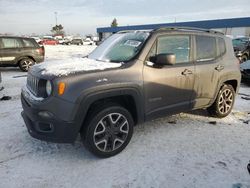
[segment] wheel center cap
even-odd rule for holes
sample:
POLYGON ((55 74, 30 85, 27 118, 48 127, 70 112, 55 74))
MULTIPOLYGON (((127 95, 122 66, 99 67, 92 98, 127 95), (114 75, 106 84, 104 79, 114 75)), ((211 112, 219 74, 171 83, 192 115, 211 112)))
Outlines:
POLYGON ((111 128, 107 128, 107 131, 106 131, 108 135, 113 135, 114 133, 114 132, 111 128))

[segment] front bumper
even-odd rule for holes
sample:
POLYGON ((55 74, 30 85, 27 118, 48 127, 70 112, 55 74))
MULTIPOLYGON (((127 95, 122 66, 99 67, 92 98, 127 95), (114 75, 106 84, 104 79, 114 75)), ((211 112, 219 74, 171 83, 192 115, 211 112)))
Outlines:
POLYGON ((79 130, 78 126, 76 122, 70 122, 64 121, 54 116, 50 117, 40 117, 42 116, 38 114, 40 113, 38 112, 45 111, 38 108, 40 107, 34 107, 27 101, 23 95, 21 97, 23 112, 21 113, 29 133, 31 136, 37 139, 51 142, 60 143, 73 143, 75 140, 78 134, 79 130))
POLYGON ((245 71, 241 71, 242 79, 245 79, 250 80, 250 73, 246 73, 245 71))

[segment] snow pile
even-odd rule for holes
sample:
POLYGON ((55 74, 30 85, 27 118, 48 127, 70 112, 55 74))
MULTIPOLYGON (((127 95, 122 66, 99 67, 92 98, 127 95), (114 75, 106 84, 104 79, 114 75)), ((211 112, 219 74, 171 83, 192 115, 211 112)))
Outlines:
POLYGON ((46 75, 44 74, 48 75, 61 76, 79 72, 84 71, 103 70, 113 68, 117 68, 121 66, 123 64, 121 63, 114 63, 98 61, 86 58, 72 58, 70 59, 62 60, 46 62, 38 65, 34 66, 34 68, 38 68, 42 70, 41 74, 46 75))
POLYGON ((96 47, 97 46, 83 46, 71 45, 69 46, 65 45, 60 45, 54 46, 46 45, 45 48, 45 61, 51 61, 64 59, 75 58, 80 58, 86 56, 93 51, 96 47))
MULTIPOLYGON (((49 143, 34 139, 29 134, 20 115, 22 110, 20 99, 20 90, 26 83, 26 74, 15 67, 7 68, 1 68, 4 89, 1 93, 13 98, 8 101, 0 101, 0 188, 22 188, 45 187, 61 188, 68 187, 89 187, 93 188, 108 187, 116 188, 137 187, 167 187, 180 188, 184 187, 221 188, 250 188, 250 180, 247 168, 250 158, 250 101, 244 98, 250 97, 250 85, 241 84, 240 93, 236 98, 234 110, 229 116, 223 119, 217 119, 208 116, 205 111, 199 111, 181 114, 148 122, 135 127, 133 137, 127 148, 118 155, 108 159, 99 159, 95 157, 84 148, 79 137, 74 145, 49 143)), ((86 54, 94 47, 91 46, 46 46, 47 61, 71 58, 86 54)))

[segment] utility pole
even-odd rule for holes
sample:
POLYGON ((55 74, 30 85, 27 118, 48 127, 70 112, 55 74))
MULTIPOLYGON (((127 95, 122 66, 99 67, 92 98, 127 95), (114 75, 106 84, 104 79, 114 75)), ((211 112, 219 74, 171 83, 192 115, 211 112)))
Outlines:
POLYGON ((59 13, 55 12, 55 16, 56 24, 57 26, 57 14, 59 13))

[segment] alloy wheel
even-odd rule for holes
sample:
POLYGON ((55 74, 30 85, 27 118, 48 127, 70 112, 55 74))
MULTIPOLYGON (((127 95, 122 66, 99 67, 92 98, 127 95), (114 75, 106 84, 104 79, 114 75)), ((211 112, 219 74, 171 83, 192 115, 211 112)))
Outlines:
POLYGON ((219 110, 221 114, 226 114, 231 110, 233 103, 234 97, 233 92, 229 89, 227 89, 223 91, 220 96, 219 101, 219 110))
POLYGON ((128 136, 129 130, 129 125, 128 121, 125 116, 119 113, 111 113, 101 119, 96 126, 93 137, 95 146, 101 151, 104 152, 111 152, 116 150, 121 147, 126 140, 128 136))
POLYGON ((22 63, 22 68, 26 71, 30 70, 29 69, 33 64, 34 63, 30 60, 23 60, 22 63))

